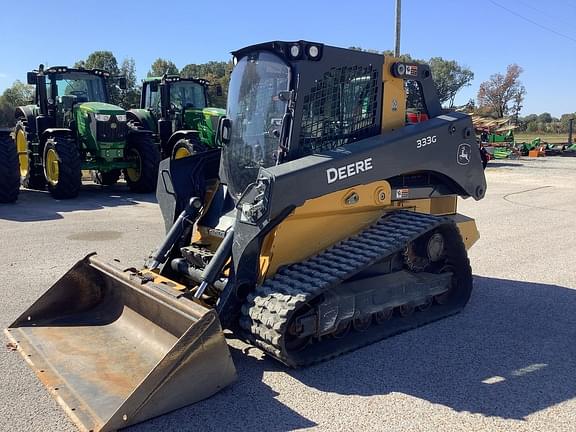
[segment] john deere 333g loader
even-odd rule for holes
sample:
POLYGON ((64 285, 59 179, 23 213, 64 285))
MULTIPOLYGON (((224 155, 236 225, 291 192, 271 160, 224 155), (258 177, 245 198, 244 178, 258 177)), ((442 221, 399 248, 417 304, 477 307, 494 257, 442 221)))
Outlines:
POLYGON ((457 213, 457 197, 482 199, 487 187, 469 115, 441 111, 429 67, 367 53, 301 41, 264 43, 233 52, 236 61, 229 88, 227 114, 217 129, 223 148, 161 163, 157 193, 169 229, 166 238, 140 271, 90 255, 79 262, 6 330, 9 336, 72 419, 84 430, 110 430, 126 426, 204 398, 232 382, 236 374, 220 326, 228 328, 288 366, 297 367, 315 363, 459 312, 469 300, 473 280, 466 250, 479 238, 474 220, 457 213), (416 83, 430 120, 406 126, 406 80, 416 83))
MULTIPOLYGON (((127 123, 126 112, 120 107, 110 104, 107 89, 107 82, 110 78, 109 73, 102 70, 75 69, 61 66, 46 68, 41 64, 39 69, 28 73, 28 83, 35 86, 35 104, 15 108, 16 125, 12 134, 18 157, 17 163, 22 186, 33 189, 48 189, 55 198, 64 199, 77 197, 81 184, 81 170, 91 170, 95 172, 95 178, 100 184, 109 185, 117 182, 122 170, 129 187, 136 192, 150 192, 155 189, 160 153, 152 138, 151 133, 130 128, 127 123)), ((0 134, 0 145, 10 145, 0 134)))

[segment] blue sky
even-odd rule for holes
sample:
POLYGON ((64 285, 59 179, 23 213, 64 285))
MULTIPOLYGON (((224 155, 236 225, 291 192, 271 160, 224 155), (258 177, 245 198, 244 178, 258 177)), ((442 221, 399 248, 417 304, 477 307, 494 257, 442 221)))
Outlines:
MULTIPOLYGON (((395 0, 313 1, 294 0, 285 2, 267 1, 206 2, 175 0, 168 2, 129 2, 101 0, 89 2, 63 0, 49 3, 29 2, 24 15, 18 2, 4 3, 0 17, 0 92, 17 79, 25 81, 25 73, 43 63, 48 65, 71 64, 95 50, 112 50, 120 62, 125 57, 135 58, 138 76, 143 78, 156 57, 170 58, 180 68, 187 64, 229 59, 229 52, 246 45, 271 40, 312 40, 342 47, 355 46, 382 50, 393 49, 395 0), (165 10, 154 11, 155 4, 165 10)), ((507 64, 516 63, 525 68, 521 78, 527 90, 522 114, 549 112, 556 116, 576 110, 576 86, 573 81, 576 71, 576 0, 538 0, 439 0, 435 1, 403 0, 402 51, 418 58, 442 57, 455 60, 471 68, 476 75, 473 84, 458 95, 456 103, 463 103, 476 96, 479 84, 495 72, 505 72, 507 64)))

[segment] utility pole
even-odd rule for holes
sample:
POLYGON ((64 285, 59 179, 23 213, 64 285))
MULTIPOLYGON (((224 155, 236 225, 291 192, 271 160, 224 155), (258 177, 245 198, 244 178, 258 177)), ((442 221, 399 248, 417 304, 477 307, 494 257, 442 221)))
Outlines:
POLYGON ((396 0, 396 29, 395 48, 394 53, 395 57, 399 57, 400 55, 400 44, 401 22, 401 0, 396 0))
POLYGON ((575 118, 570 118, 569 121, 569 126, 568 130, 569 134, 568 139, 568 146, 571 146, 572 144, 573 132, 573 126, 575 118))

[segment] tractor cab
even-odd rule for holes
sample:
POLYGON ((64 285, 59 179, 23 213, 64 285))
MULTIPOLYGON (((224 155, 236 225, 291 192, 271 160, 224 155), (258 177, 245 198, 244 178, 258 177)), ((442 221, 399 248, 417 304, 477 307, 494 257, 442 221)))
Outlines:
MULTIPOLYGON (((96 69, 69 68, 64 66, 57 66, 46 69, 42 67, 37 71, 29 72, 27 77, 28 83, 36 86, 35 101, 40 115, 39 128, 41 132, 45 129, 52 127, 62 127, 74 130, 78 127, 83 130, 83 125, 89 127, 92 121, 96 122, 97 130, 101 130, 99 136, 87 133, 80 136, 84 148, 95 147, 97 141, 124 141, 126 129, 117 125, 127 122, 124 110, 117 106, 110 104, 107 85, 110 74, 104 70, 96 69), (122 129, 123 133, 113 139, 109 134, 103 133, 104 127, 97 127, 101 123, 111 123, 117 124, 115 128, 110 124, 110 129, 122 129)), ((125 88, 125 79, 120 79, 120 88, 125 88)))
MULTIPOLYGON (((154 133, 160 144, 163 154, 167 157, 172 156, 176 145, 186 150, 186 154, 215 147, 215 133, 220 118, 225 114, 225 110, 216 108, 210 108, 208 94, 209 82, 205 80, 196 78, 183 78, 177 75, 165 75, 161 77, 150 77, 144 80, 143 84, 139 109, 130 110, 128 114, 131 122, 154 133)), ((221 95, 221 86, 216 86, 217 94, 221 95)))
POLYGON ((50 95, 49 99, 55 107, 56 115, 62 118, 64 125, 68 126, 73 117, 72 113, 75 106, 79 104, 92 102, 105 103, 109 103, 104 76, 97 75, 81 71, 67 71, 66 73, 52 74, 48 75, 49 80, 47 83, 47 94, 50 95))
POLYGON ((141 108, 148 110, 157 118, 163 120, 168 120, 174 123, 174 130, 181 129, 194 129, 187 123, 193 123, 193 120, 189 114, 195 111, 200 111, 208 106, 208 99, 207 88, 209 84, 207 81, 194 78, 182 78, 176 75, 164 75, 162 78, 154 77, 146 79, 143 84, 143 89, 141 97, 141 108))

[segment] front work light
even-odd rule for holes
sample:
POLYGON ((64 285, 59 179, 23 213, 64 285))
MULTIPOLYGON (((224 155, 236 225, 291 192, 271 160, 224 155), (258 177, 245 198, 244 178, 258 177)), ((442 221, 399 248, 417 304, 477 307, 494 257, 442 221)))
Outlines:
POLYGON ((296 44, 295 44, 290 47, 290 55, 294 58, 295 58, 299 57, 300 53, 300 46, 296 44))
POLYGON ((310 45, 308 49, 308 55, 310 58, 314 58, 318 57, 319 53, 319 49, 317 46, 313 45, 310 45))

